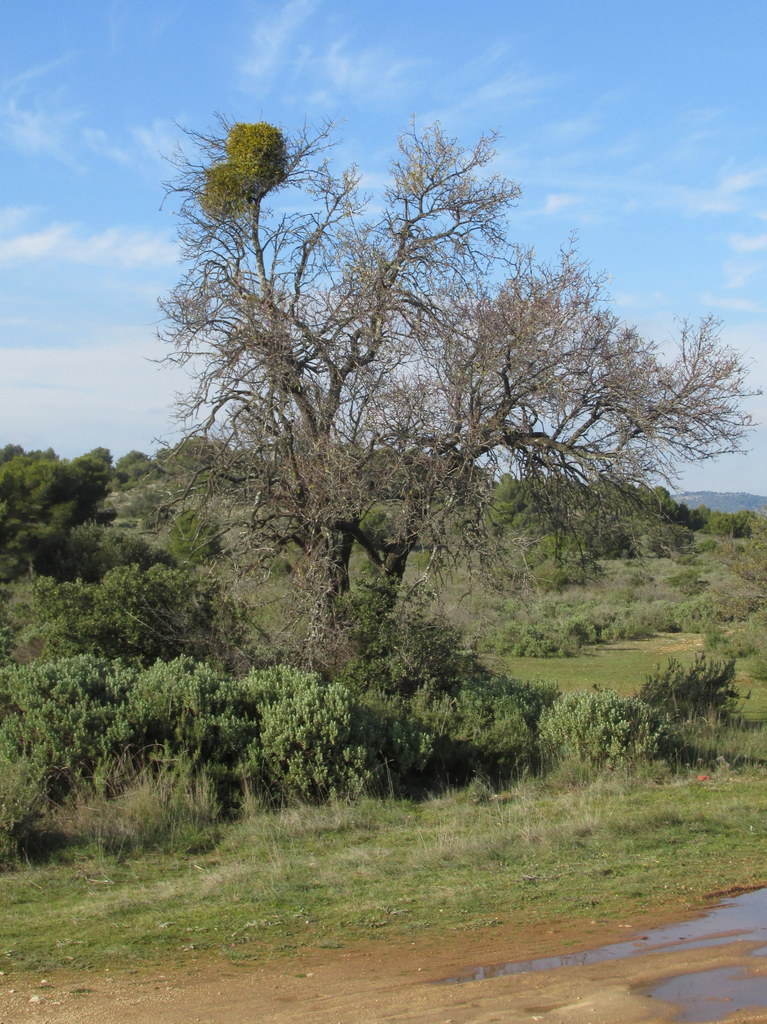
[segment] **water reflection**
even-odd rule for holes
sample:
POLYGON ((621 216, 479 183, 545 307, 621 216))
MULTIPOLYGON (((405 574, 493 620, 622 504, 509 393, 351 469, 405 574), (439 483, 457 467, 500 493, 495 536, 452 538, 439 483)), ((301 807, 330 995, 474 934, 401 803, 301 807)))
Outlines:
POLYGON ((682 975, 670 979, 649 991, 647 995, 683 1005, 683 1010, 675 1019, 682 1022, 707 1022, 720 1020, 740 1009, 767 1006, 767 977, 751 974, 744 967, 730 967, 682 975))
POLYGON ((603 946, 595 949, 538 959, 472 967, 458 975, 441 980, 438 984, 459 984, 507 975, 549 970, 570 966, 580 966, 650 953, 721 945, 736 940, 767 941, 767 889, 760 889, 728 900, 701 917, 684 923, 652 929, 637 939, 603 946))

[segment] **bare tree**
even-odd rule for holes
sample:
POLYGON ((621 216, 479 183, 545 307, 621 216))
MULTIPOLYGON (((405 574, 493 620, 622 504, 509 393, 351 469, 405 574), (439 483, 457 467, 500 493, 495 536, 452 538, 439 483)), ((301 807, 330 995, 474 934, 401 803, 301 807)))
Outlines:
POLYGON ((180 155, 172 193, 180 197, 181 236, 187 272, 163 304, 168 361, 187 367, 193 383, 178 409, 191 440, 197 468, 188 491, 215 500, 226 529, 260 562, 288 548, 300 550, 303 580, 326 606, 349 587, 349 560, 355 544, 382 576, 399 581, 416 544, 437 554, 481 536, 494 481, 501 471, 551 484, 564 480, 626 487, 672 478, 678 463, 740 450, 750 419, 742 410, 747 375, 741 357, 721 343, 716 320, 681 326, 677 349, 670 356, 610 312, 601 280, 568 249, 550 266, 510 244, 506 217, 521 192, 516 184, 490 172, 494 139, 486 136, 468 150, 435 127, 405 132, 381 197, 375 202, 362 194, 356 168, 335 175, 328 160, 332 127, 287 138, 269 125, 232 125, 222 120, 215 135, 192 135, 198 162, 180 155))

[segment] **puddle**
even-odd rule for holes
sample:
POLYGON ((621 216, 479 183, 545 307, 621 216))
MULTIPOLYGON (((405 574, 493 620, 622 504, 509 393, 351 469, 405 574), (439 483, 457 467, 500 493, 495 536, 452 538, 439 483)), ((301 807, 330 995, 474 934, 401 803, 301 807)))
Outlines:
MULTIPOLYGON (((729 899, 703 916, 684 923, 652 929, 636 939, 564 955, 469 968, 464 973, 442 980, 437 984, 459 984, 507 975, 550 970, 568 966, 581 966, 600 962, 680 949, 693 949, 719 945, 738 940, 752 942, 767 941, 767 889, 761 889, 729 899)), ((767 953, 767 950, 757 950, 758 954, 767 953)))
POLYGON ((744 967, 730 967, 677 976, 650 990, 647 994, 683 1006, 683 1010, 674 1020, 682 1022, 708 1022, 720 1020, 738 1010, 751 1007, 767 1007, 767 977, 750 974, 744 967))
MULTIPOLYGON (((438 984, 459 984, 507 975, 552 970, 563 967, 584 965, 660 952, 718 946, 734 941, 767 942, 767 889, 759 889, 727 900, 703 916, 687 922, 653 929, 635 939, 573 953, 524 961, 474 967, 461 974, 441 980, 438 984)), ((716 1021, 746 1007, 767 1007, 767 975, 756 973, 762 968, 755 962, 752 972, 741 966, 678 975, 645 993, 650 996, 679 1004, 683 1008, 676 1020, 684 1022, 701 1022, 716 1021)), ((767 956, 767 946, 754 950, 753 957, 767 956)))

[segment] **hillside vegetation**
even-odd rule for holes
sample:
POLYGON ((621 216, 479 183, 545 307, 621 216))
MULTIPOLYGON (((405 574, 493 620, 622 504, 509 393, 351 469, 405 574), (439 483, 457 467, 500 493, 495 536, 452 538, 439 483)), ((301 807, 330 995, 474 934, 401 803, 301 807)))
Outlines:
MULTIPOLYGON (((291 580, 299 562, 289 552, 266 578, 235 564, 227 536, 168 505, 179 476, 178 464, 133 453, 114 464, 103 448, 67 463, 51 452, 5 451, 0 467, 2 596, 0 607, 0 855, 10 900, 4 939, 18 967, 59 962, 97 963, 114 944, 81 902, 100 877, 126 909, 130 956, 151 957, 184 947, 218 948, 226 928, 228 956, 274 949, 263 929, 284 949, 300 940, 292 921, 300 904, 316 943, 365 933, 370 927, 430 927, 438 919, 409 905, 404 885, 380 859, 386 849, 424 880, 440 864, 445 919, 474 926, 490 913, 469 910, 473 898, 489 908, 498 895, 480 879, 483 868, 551 880, 535 892, 520 882, 501 912, 534 914, 542 893, 556 909, 576 845, 597 872, 609 862, 619 884, 605 887, 600 912, 653 899, 643 869, 627 867, 651 821, 655 836, 642 856, 654 865, 662 836, 718 835, 732 870, 706 873, 699 890, 751 876, 762 846, 742 847, 742 822, 717 823, 694 781, 701 777, 742 795, 758 785, 766 760, 767 648, 764 614, 767 550, 766 521, 754 513, 688 509, 660 490, 639 495, 622 522, 584 518, 578 532, 559 533, 523 486, 507 478, 498 484, 491 515, 499 556, 489 566, 458 560, 438 574, 418 550, 397 592, 352 560, 355 588, 339 603, 337 634, 311 663, 291 642, 291 580), (199 914, 206 872, 222 871, 232 892, 263 862, 263 842, 272 850, 262 894, 221 918, 220 906, 194 924, 175 919, 171 936, 146 939, 146 915, 159 915, 157 889, 174 863, 197 866, 171 886, 199 914), (58 913, 89 919, 78 954, 46 954, 45 935, 61 929, 58 913), (19 873, 56 899, 37 907, 24 944, 12 937, 29 890, 19 873), (303 876, 321 845, 329 859, 310 887, 303 876), (79 894, 64 883, 77 864, 84 888, 79 894), (330 902, 324 874, 342 896, 330 902), (666 791, 662 813, 652 793, 666 791), (259 919, 258 940, 248 922, 259 919)), ((670 862, 663 865, 664 885, 684 886, 670 862)))

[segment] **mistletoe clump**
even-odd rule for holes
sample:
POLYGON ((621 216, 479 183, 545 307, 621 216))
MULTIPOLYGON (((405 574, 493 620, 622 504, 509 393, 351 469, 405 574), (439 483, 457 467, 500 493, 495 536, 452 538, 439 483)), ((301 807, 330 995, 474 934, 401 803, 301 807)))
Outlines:
POLYGON ((288 159, 285 138, 280 129, 265 122, 252 123, 235 123, 228 133, 225 146, 227 158, 224 162, 214 164, 205 170, 205 182, 201 198, 201 205, 207 214, 229 215, 241 213, 251 204, 258 202, 270 191, 283 183, 287 176, 288 159))

